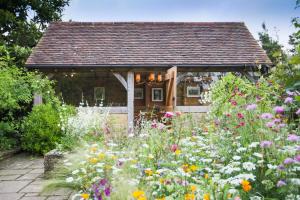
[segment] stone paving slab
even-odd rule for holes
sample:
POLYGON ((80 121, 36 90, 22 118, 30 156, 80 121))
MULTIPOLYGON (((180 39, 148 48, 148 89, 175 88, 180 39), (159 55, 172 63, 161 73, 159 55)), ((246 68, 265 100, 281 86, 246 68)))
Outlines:
POLYGON ((71 194, 73 190, 61 188, 50 191, 45 192, 43 191, 46 181, 43 177, 44 168, 43 163, 43 157, 34 157, 25 153, 21 153, 11 158, 4 160, 0 162, 0 200, 66 200, 70 199, 71 194))
POLYGON ((16 193, 18 192, 23 188, 31 182, 29 181, 1 181, 0 184, 0 194, 3 193, 16 193))
POLYGON ((0 194, 0 199, 3 200, 18 200, 24 195, 20 193, 3 193, 5 194, 0 194))

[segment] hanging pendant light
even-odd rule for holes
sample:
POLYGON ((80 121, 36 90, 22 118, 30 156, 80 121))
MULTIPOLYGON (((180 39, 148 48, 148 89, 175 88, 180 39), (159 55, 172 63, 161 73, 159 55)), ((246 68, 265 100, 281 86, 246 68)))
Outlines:
POLYGON ((152 71, 149 75, 149 79, 148 77, 149 81, 154 81, 155 79, 155 75, 152 71))
POLYGON ((162 81, 162 76, 160 72, 157 77, 157 81, 160 82, 162 81))
POLYGON ((141 76, 140 73, 136 73, 135 79, 138 84, 141 80, 141 76))

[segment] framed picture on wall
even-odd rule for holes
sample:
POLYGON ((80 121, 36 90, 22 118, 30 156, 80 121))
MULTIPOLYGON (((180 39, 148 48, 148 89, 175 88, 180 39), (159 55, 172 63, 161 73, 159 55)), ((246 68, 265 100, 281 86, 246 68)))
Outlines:
POLYGON ((200 87, 198 86, 188 86, 187 89, 187 97, 200 97, 201 91, 200 92, 200 87))
POLYGON ((144 99, 144 89, 142 88, 135 88, 134 91, 134 99, 144 99))
POLYGON ((94 97, 96 102, 99 102, 104 100, 105 98, 105 88, 103 87, 94 87, 94 97))
POLYGON ((163 88, 152 88, 152 101, 156 102, 160 102, 163 101, 163 88))

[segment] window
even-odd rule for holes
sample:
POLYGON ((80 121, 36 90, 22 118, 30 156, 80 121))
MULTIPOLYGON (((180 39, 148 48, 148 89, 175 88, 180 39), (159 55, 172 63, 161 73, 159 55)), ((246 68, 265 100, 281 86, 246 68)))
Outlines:
POLYGON ((94 87, 94 96, 96 103, 100 102, 104 102, 103 101, 105 98, 105 88, 103 87, 94 87))
POLYGON ((152 88, 152 101, 156 101, 158 102, 163 101, 163 88, 152 88))
POLYGON ((135 88, 134 91, 134 99, 144 99, 144 89, 142 88, 135 88))
POLYGON ((187 89, 187 97, 200 97, 200 87, 196 86, 188 86, 187 89))

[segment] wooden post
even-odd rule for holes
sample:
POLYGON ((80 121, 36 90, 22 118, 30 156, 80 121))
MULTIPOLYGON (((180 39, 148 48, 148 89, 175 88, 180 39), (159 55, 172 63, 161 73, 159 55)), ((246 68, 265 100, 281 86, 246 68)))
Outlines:
POLYGON ((35 93, 34 95, 33 104, 34 106, 42 104, 42 95, 35 93))
POLYGON ((130 134, 133 130, 134 124, 134 72, 129 71, 128 73, 127 71, 127 108, 128 118, 128 131, 130 134))
POLYGON ((167 70, 167 73, 165 77, 166 83, 166 111, 174 111, 174 110, 176 106, 177 86, 176 82, 177 74, 177 67, 175 66, 167 70))

